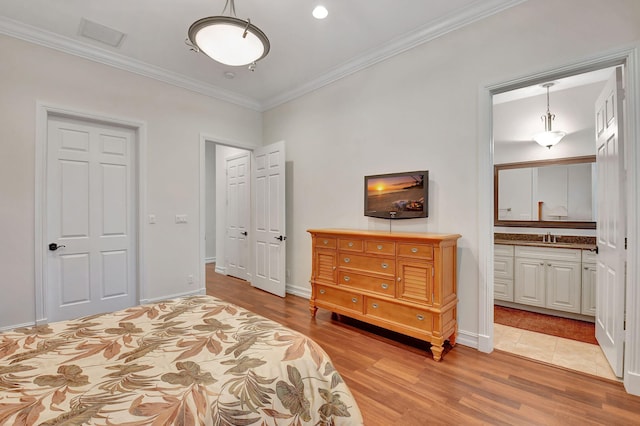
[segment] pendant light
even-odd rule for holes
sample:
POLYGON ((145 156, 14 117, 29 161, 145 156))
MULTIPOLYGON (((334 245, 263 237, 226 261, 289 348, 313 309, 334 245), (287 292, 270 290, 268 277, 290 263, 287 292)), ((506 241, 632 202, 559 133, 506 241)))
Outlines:
POLYGON ((246 21, 236 17, 234 0, 226 0, 222 15, 229 9, 229 13, 234 16, 213 16, 200 19, 192 24, 188 31, 188 37, 185 41, 194 51, 203 53, 216 61, 229 66, 244 66, 249 65, 249 69, 253 71, 256 63, 267 55, 270 49, 270 43, 266 35, 248 19, 246 21))
POLYGON ((547 110, 545 115, 541 116, 541 118, 545 125, 545 131, 537 134, 533 136, 534 141, 544 147, 550 148, 558 143, 566 134, 566 132, 560 131, 552 131, 552 122, 555 118, 555 115, 550 113, 549 104, 549 88, 553 86, 555 83, 546 83, 541 86, 547 89, 547 110))

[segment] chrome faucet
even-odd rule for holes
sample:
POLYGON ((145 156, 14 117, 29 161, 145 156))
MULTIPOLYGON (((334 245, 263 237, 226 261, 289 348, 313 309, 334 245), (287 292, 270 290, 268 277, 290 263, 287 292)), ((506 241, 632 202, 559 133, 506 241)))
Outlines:
POLYGON ((556 243, 557 241, 556 235, 552 235, 551 232, 548 232, 542 236, 542 242, 545 243, 556 243))

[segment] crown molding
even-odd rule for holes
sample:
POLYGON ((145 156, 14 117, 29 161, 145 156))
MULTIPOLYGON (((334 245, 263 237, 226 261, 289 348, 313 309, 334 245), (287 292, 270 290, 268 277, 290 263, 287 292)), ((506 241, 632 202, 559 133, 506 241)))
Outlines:
POLYGON ((18 39, 73 55, 96 62, 157 80, 201 94, 257 111, 262 111, 260 103, 254 99, 204 83, 164 69, 109 51, 98 46, 92 45, 31 26, 0 16, 0 33, 18 39))
POLYGON ((449 14, 442 18, 430 22, 413 32, 397 38, 324 73, 323 75, 296 88, 282 93, 262 102, 262 110, 264 111, 278 106, 312 91, 320 88, 366 68, 458 29, 522 3, 528 0, 478 0, 470 6, 449 14))
POLYGON ((472 5, 452 13, 440 19, 432 21, 415 31, 404 36, 395 39, 336 67, 316 78, 291 90, 286 91, 261 102, 255 99, 166 70, 84 42, 37 28, 0 16, 0 33, 29 42, 154 79, 207 96, 261 112, 273 108, 325 86, 373 65, 465 26, 522 3, 528 0, 476 0, 472 5))

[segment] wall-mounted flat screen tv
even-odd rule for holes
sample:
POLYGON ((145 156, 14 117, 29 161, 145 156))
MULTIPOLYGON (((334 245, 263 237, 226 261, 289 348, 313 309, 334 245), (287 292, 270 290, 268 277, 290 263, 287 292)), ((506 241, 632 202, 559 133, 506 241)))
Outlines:
POLYGON ((428 171, 415 171, 409 172, 364 176, 364 212, 365 216, 389 219, 400 219, 428 217, 428 171))

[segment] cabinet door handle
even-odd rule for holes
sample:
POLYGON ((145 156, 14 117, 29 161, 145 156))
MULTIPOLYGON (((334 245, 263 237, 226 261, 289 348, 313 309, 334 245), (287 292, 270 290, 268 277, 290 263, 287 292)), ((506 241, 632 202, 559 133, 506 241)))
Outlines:
POLYGON ((402 278, 401 277, 397 277, 397 281, 400 282, 402 278))
POLYGON ((543 261, 541 264, 540 262, 540 266, 544 266, 545 265, 543 261))
POLYGON ((377 303, 373 303, 372 306, 373 309, 377 309, 378 308, 378 304, 377 303))
POLYGON ((344 276, 343 278, 345 282, 349 282, 350 281, 350 277, 348 276, 344 276))
POLYGON ((390 266, 386 263, 382 263, 381 266, 383 269, 386 269, 390 266))
POLYGON ((332 269, 335 270, 338 268, 335 266, 334 265, 332 269))
POLYGON ((385 283, 383 283, 382 282, 381 287, 386 290, 387 289, 389 288, 389 285, 385 283))
POLYGON ((418 314, 417 317, 418 320, 422 321, 424 320, 424 316, 420 314, 418 314))
POLYGON ((347 263, 351 262, 350 261, 350 258, 346 257, 345 259, 344 257, 344 262, 347 263))
POLYGON ((377 249, 380 250, 384 249, 383 248, 383 246, 381 245, 377 245, 377 249))
POLYGON ((411 247, 411 251, 412 253, 416 253, 418 252, 418 248, 413 247, 412 249, 411 247))
POLYGON ((321 293, 319 294, 324 294, 327 292, 323 289, 322 288, 319 292, 321 293))
POLYGON ((353 303, 357 303, 357 297, 356 299, 355 297, 351 299, 353 303))
POLYGON ((551 266, 550 262, 549 264, 548 262, 547 266, 551 266))

